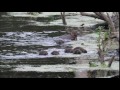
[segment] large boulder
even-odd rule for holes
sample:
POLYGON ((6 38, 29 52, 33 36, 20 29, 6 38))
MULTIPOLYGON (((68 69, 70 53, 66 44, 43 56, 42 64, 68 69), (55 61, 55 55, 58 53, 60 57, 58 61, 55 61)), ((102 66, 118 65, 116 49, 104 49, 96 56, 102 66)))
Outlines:
POLYGON ((73 52, 73 54, 81 54, 83 52, 79 49, 74 49, 73 52))
POLYGON ((75 52, 77 50, 78 52, 78 50, 82 52, 80 53, 87 53, 87 50, 83 49, 85 48, 80 47, 76 47, 76 49, 75 47, 73 51, 75 52))
POLYGON ((77 47, 73 49, 71 48, 65 48, 65 53, 71 53, 76 54, 87 53, 87 50, 86 50, 81 47, 77 47))

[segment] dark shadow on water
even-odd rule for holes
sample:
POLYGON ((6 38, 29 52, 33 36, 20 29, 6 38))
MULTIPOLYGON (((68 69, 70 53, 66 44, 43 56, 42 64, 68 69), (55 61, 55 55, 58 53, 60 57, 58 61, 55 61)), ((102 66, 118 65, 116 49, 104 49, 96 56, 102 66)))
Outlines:
POLYGON ((45 30, 49 31, 53 30, 57 31, 58 30, 64 30, 65 28, 65 26, 55 26, 57 25, 49 26, 37 26, 33 24, 35 23, 33 21, 43 22, 41 23, 46 22, 45 24, 51 21, 59 19, 60 16, 59 15, 57 16, 53 17, 55 16, 43 17, 37 17, 39 18, 31 17, 4 17, 0 18, 0 32, 7 32, 11 31, 9 32, 14 31, 25 31, 30 32, 31 31, 35 31, 39 32, 45 30))
POLYGON ((10 65, 35 65, 33 66, 40 65, 50 65, 63 64, 76 64, 76 60, 75 62, 74 58, 42 58, 40 59, 22 59, 18 60, 20 59, 16 60, 17 59, 13 60, 0 60, 0 65, 5 65, 3 64, 10 65))
POLYGON ((91 71, 87 70, 89 71, 75 72, 77 73, 71 72, 32 72, 34 71, 30 72, 31 71, 27 72, 28 71, 24 72, 20 71, 19 72, 15 71, 9 71, 5 70, 1 72, 1 69, 0 71, 1 75, 0 73, 0 78, 110 78, 116 75, 118 75, 116 78, 120 78, 119 77, 119 71, 113 70, 95 70, 91 71))
POLYGON ((73 78, 75 76, 73 72, 41 72, 43 73, 39 72, 16 72, 8 71, 10 72, 5 72, 0 74, 0 78, 73 78))

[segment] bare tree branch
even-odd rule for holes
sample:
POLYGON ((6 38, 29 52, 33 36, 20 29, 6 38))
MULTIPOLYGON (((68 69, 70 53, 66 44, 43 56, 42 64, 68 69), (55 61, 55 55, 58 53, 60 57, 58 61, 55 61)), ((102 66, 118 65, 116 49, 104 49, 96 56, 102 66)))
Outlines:
POLYGON ((81 15, 86 16, 87 16, 100 19, 106 21, 113 32, 117 31, 116 30, 114 23, 111 18, 109 14, 107 12, 107 16, 106 14, 103 13, 105 12, 94 12, 94 14, 84 13, 86 12, 80 12, 81 15))
POLYGON ((107 14, 106 16, 103 12, 100 12, 101 15, 104 19, 109 25, 109 26, 114 33, 116 31, 115 26, 108 13, 107 14))
POLYGON ((112 63, 115 59, 115 56, 113 56, 109 62, 108 67, 111 67, 112 63))
POLYGON ((100 19, 104 20, 104 21, 106 20, 102 17, 100 12, 94 12, 96 15, 100 17, 100 19))
POLYGON ((87 16, 99 19, 100 19, 102 18, 98 16, 98 15, 86 13, 85 12, 81 12, 79 13, 83 16, 87 16))

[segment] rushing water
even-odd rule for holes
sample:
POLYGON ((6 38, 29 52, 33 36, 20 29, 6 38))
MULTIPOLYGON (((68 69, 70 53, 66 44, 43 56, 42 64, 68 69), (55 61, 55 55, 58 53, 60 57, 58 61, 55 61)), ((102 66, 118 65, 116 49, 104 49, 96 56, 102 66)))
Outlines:
MULTIPOLYGON (((20 12, 15 12, 13 13, 9 13, 10 16, 0 18, 0 79, 1 77, 10 78, 18 78, 20 77, 27 78, 70 78, 79 77, 78 72, 78 70, 76 74, 76 70, 79 69, 79 64, 77 64, 76 57, 81 57, 78 55, 68 54, 64 53, 64 47, 62 46, 66 45, 70 45, 71 40, 67 39, 63 39, 58 36, 60 36, 64 34, 66 34, 65 27, 60 25, 51 25, 47 26, 48 22, 48 21, 53 20, 48 17, 48 13, 46 13, 46 17, 40 17, 43 15, 39 15, 39 21, 37 17, 33 17, 25 12, 24 13, 20 12), (42 48, 48 52, 48 56, 40 55, 39 54, 39 53, 42 48), (55 56, 51 55, 52 50, 53 51, 56 50, 60 52, 60 55, 55 56), (58 40, 62 40, 65 42, 64 45, 58 45, 56 42, 58 40)), ((80 77, 89 77, 88 75, 89 71, 84 70, 85 68, 89 68, 87 64, 81 67, 84 68, 82 69, 83 73, 85 72, 87 73, 83 76, 80 77)), ((82 54, 81 56, 85 57, 88 55, 95 54, 96 52, 93 47, 93 51, 90 51, 88 47, 88 51, 89 50, 87 54, 82 54)), ((80 38, 82 42, 90 36, 86 36, 85 38, 80 38)), ((57 15, 57 19, 59 19, 59 17, 58 13, 54 14, 57 15)), ((95 42, 94 38, 93 37, 93 42, 95 42)), ((67 17, 70 18, 70 17, 71 16, 67 17)), ((90 42, 89 40, 88 43, 90 42)))

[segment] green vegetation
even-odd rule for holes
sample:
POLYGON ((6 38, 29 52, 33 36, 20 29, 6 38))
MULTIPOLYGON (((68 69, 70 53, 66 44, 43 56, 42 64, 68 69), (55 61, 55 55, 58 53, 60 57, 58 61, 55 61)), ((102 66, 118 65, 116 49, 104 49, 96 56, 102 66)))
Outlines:
POLYGON ((99 66, 95 63, 97 62, 89 62, 89 67, 96 67, 99 66))
MULTIPOLYGON (((98 41, 98 55, 99 55, 98 59, 101 62, 101 65, 102 67, 110 67, 111 64, 108 64, 108 66, 105 64, 105 55, 108 52, 107 45, 108 45, 108 41, 111 41, 110 36, 111 35, 111 29, 108 30, 108 31, 105 31, 103 30, 103 27, 99 27, 97 29, 98 32, 97 33, 99 36, 97 41, 98 41), (104 31, 103 33, 102 31, 104 31)), ((116 57, 114 56, 112 57, 110 61, 112 60, 113 61, 114 58, 113 57, 116 57)), ((109 62, 109 63, 112 63, 112 62, 109 62)), ((112 46, 110 45, 110 46, 112 46)), ((110 43, 109 43, 110 44, 110 43)))

